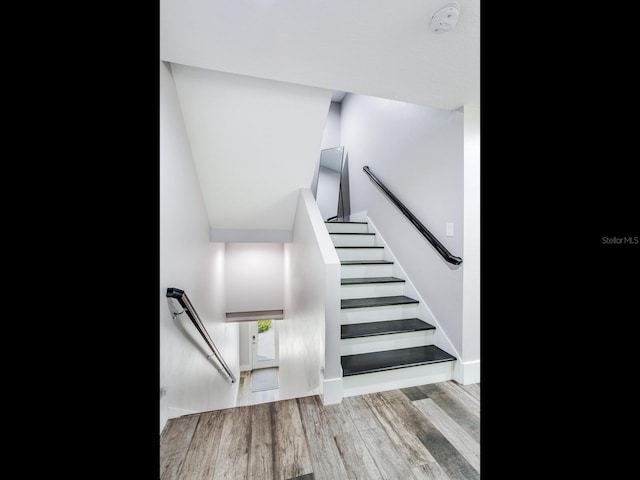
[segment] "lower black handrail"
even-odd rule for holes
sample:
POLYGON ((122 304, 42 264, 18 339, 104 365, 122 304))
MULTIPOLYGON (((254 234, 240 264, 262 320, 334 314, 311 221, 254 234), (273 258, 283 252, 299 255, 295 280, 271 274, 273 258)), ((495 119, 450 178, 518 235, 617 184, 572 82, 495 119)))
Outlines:
POLYGON ((462 258, 452 255, 446 248, 413 214, 380 180, 373 174, 368 166, 364 166, 363 170, 369 177, 390 199, 419 231, 431 244, 446 261, 457 266, 462 263, 462 258))
POLYGON ((183 309, 183 312, 176 312, 175 315, 186 313, 213 353, 213 354, 207 358, 214 356, 218 363, 217 367, 220 372, 226 375, 231 382, 235 383, 236 379, 232 372, 224 360, 194 308, 185 292, 179 289, 169 287, 171 288, 167 288, 166 297, 175 299, 179 302, 183 309))

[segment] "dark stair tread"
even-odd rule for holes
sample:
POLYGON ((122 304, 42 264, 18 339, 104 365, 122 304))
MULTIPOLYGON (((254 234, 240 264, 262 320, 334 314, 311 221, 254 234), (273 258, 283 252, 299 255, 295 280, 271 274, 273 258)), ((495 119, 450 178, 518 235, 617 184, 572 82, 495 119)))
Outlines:
POLYGON ((351 308, 372 307, 395 305, 412 304, 418 304, 419 301, 403 295, 396 296, 376 297, 365 298, 345 299, 341 299, 341 309, 351 308))
POLYGON ((456 358, 438 347, 434 345, 423 346, 351 355, 342 356, 341 361, 343 372, 343 376, 348 376, 422 365, 456 360, 456 358))
POLYGON ((383 260, 343 260, 342 262, 341 260, 341 265, 360 265, 375 264, 390 265, 394 263, 393 261, 383 260))
POLYGON ((428 330, 434 330, 436 327, 415 317, 410 319, 404 319, 372 322, 344 325, 341 326, 341 339, 375 336, 428 330))
POLYGON ((359 277, 355 278, 341 278, 341 285, 352 285, 365 284, 388 283, 403 283, 406 281, 404 279, 400 279, 396 277, 359 277))
POLYGON ((336 249, 354 249, 352 248, 359 249, 381 249, 385 247, 383 246, 335 246, 336 249))
POLYGON ((323 223, 330 224, 367 224, 367 222, 357 221, 326 221, 323 223))

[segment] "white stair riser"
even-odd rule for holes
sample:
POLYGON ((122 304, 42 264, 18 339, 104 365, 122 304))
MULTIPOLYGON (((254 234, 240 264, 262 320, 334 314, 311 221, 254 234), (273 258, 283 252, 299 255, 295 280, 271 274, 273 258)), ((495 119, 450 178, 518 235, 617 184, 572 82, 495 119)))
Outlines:
POLYGON ((382 307, 371 307, 361 308, 341 309, 341 324, 353 324, 385 320, 391 320, 411 318, 418 318, 418 308, 417 304, 409 304, 405 305, 394 305, 382 307))
POLYGON ((375 246, 375 235, 331 235, 331 238, 335 246, 375 246))
POLYGON ((349 376, 343 377, 343 397, 347 397, 402 388, 441 382, 453 379, 454 361, 453 361, 390 370, 366 374, 349 376))
POLYGON ((347 249, 337 248, 336 251, 340 260, 384 260, 384 248, 359 248, 347 249))
POLYGON ((393 264, 370 264, 368 265, 341 265, 341 278, 377 277, 392 276, 393 272, 393 264))
POLYGON ((330 222, 325 224, 329 233, 339 232, 344 233, 364 233, 368 232, 368 224, 358 224, 340 223, 336 223, 330 222))
POLYGON ((434 330, 406 332, 401 333, 357 338, 341 339, 341 355, 349 355, 390 350, 404 348, 415 347, 433 344, 434 330))
POLYGON ((367 284, 351 285, 341 285, 341 299, 368 298, 384 296, 392 296, 403 295, 404 291, 404 283, 396 283, 367 284))

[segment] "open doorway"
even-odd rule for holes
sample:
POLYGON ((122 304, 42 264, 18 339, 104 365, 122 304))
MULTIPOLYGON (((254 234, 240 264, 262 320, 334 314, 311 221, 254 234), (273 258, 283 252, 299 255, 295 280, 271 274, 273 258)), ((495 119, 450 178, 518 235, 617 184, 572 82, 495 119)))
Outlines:
POLYGON ((277 367, 278 365, 278 341, 277 322, 273 320, 261 320, 252 323, 251 327, 252 341, 252 357, 251 366, 252 370, 277 367))
POLYGON ((270 319, 255 321, 243 321, 240 331, 240 355, 242 363, 236 406, 250 405, 279 400, 279 356, 278 321, 270 319))

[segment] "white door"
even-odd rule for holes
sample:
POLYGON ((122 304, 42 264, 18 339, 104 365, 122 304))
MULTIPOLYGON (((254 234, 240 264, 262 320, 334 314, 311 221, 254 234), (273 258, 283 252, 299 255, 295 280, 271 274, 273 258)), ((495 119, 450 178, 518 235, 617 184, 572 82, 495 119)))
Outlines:
POLYGON ((271 320, 260 320, 262 321, 252 322, 252 369, 256 369, 274 367, 278 366, 278 336, 277 321, 271 320))

